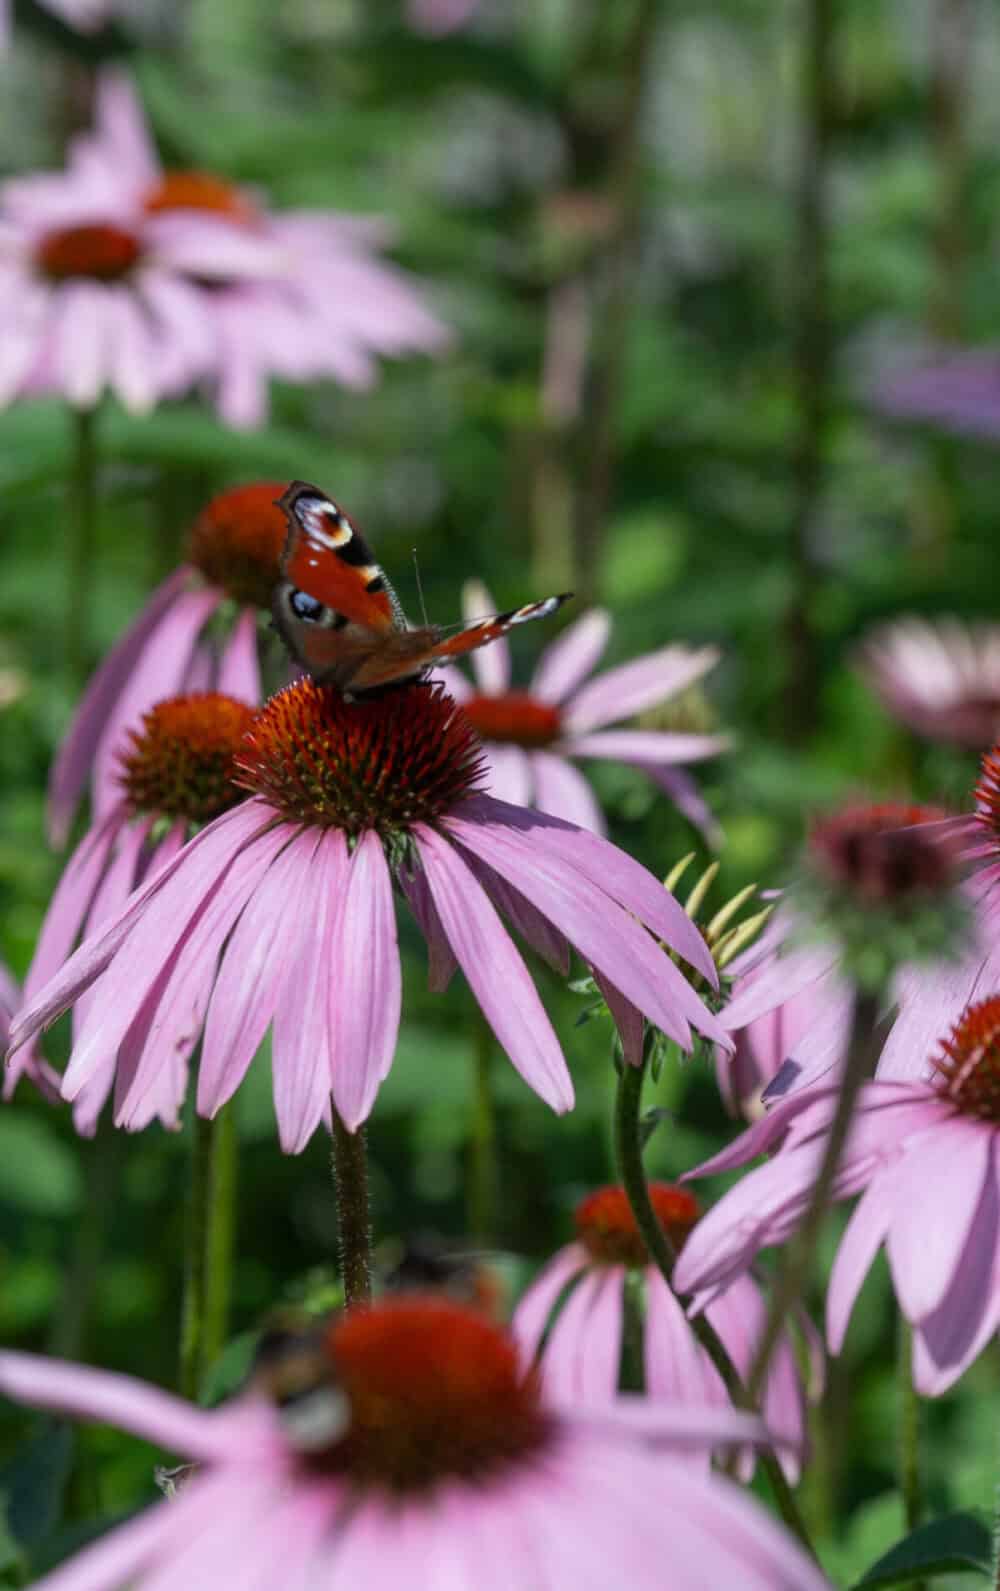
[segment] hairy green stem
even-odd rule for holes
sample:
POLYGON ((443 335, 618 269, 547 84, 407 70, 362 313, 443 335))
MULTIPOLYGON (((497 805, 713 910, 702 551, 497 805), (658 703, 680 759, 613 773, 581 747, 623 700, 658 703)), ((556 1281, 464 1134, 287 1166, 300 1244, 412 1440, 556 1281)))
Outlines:
POLYGON ((202 1370, 207 1371, 217 1360, 226 1342, 228 1331, 234 1261, 238 1164, 238 1136, 234 1102, 230 1102, 219 1111, 213 1122, 209 1154, 205 1248, 204 1309, 202 1352, 202 1370))
POLYGON ((337 1201, 341 1272, 346 1304, 348 1308, 370 1303, 372 1290, 371 1234, 366 1149, 363 1129, 351 1134, 333 1108, 333 1144, 332 1163, 337 1201))
MULTIPOLYGON (((923 1521, 924 1504, 920 1459, 920 1401, 913 1382, 913 1330, 903 1316, 899 1317, 897 1371, 898 1407, 897 1445, 898 1457, 898 1482, 906 1529, 912 1533, 923 1521)), ((922 1578, 912 1582, 911 1591, 927 1591, 926 1581, 922 1578)))
POLYGON ((97 491, 96 412, 93 408, 72 410, 73 431, 71 503, 67 532, 69 538, 66 565, 65 656, 67 673, 73 687, 81 687, 87 676, 88 626, 96 558, 97 491))
POLYGON ((806 1209, 796 1232, 785 1247, 769 1296, 768 1313, 747 1379, 747 1391, 755 1403, 764 1385, 772 1356, 782 1334, 790 1310, 799 1299, 811 1268, 817 1237, 829 1203, 860 1090, 874 1069, 879 1003, 877 994, 857 989, 845 1064, 834 1114, 827 1133, 822 1156, 806 1209))
POLYGON ((119 1165, 120 1134, 105 1113, 93 1139, 80 1147, 84 1181, 82 1205, 74 1227, 72 1255, 67 1269, 59 1306, 49 1339, 49 1351, 57 1357, 73 1359, 85 1358, 87 1331, 107 1243, 107 1236, 113 1212, 119 1165))
POLYGON ((492 1073, 493 1043, 492 1032, 478 1010, 475 1018, 473 1091, 469 1151, 467 1206, 470 1237, 479 1244, 491 1244, 496 1238, 496 1204, 498 1183, 496 1115, 492 1073))
POLYGON ((208 1209, 214 1123, 196 1114, 193 1121, 187 1206, 179 1355, 178 1387, 182 1395, 196 1401, 200 1393, 204 1366, 205 1288, 207 1253, 208 1209))
MULTIPOLYGON (((622 1063, 619 1072, 615 1111, 615 1143, 619 1172, 635 1219, 650 1256, 670 1288, 676 1255, 651 1203, 643 1162, 640 1118, 642 1091, 646 1068, 644 1061, 639 1067, 622 1063)), ((723 1343, 704 1315, 697 1315, 690 1322, 694 1333, 720 1375, 735 1406, 751 1411, 755 1408, 723 1343)), ((777 1508, 784 1522, 814 1558, 815 1552, 790 1487, 773 1452, 766 1448, 761 1451, 760 1459, 771 1486, 777 1508)))

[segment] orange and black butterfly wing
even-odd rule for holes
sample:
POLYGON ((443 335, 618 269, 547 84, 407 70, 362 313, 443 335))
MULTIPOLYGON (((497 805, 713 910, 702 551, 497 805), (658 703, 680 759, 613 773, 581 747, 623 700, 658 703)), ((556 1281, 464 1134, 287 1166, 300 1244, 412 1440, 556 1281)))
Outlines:
POLYGON ((569 594, 562 594, 473 622, 449 636, 436 627, 429 626, 387 636, 375 651, 360 662, 352 679, 351 690, 373 689, 412 677, 434 666, 448 663, 496 640, 518 625, 549 617, 568 599, 569 594))

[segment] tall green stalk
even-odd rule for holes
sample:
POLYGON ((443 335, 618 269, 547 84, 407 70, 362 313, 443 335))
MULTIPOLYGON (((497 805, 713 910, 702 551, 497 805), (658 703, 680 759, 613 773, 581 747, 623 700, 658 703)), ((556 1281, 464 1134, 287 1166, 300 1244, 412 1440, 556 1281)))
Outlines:
POLYGON ((234 1249, 238 1141, 234 1107, 231 1103, 211 1121, 196 1114, 193 1123, 186 1224, 178 1380, 180 1393, 196 1401, 202 1390, 206 1374, 219 1356, 227 1336, 234 1249))
POLYGON ((205 1283, 207 1255, 208 1208, 212 1151, 213 1123, 195 1113, 193 1121, 187 1204, 179 1354, 178 1387, 181 1395, 196 1401, 200 1393, 204 1358, 203 1349, 205 1322, 205 1283))
POLYGON ((475 1018, 473 1089, 469 1143, 467 1206, 469 1235, 478 1244, 490 1244, 496 1239, 496 1206, 498 1185, 496 1112, 493 1085, 493 1036, 488 1025, 477 1010, 475 1018))
POLYGON ((350 1134, 334 1108, 333 1113, 333 1144, 332 1163, 337 1201, 339 1242, 342 1278, 346 1305, 350 1307, 370 1303, 372 1291, 372 1259, 366 1147, 363 1130, 350 1134))
POLYGON ((72 410, 73 439, 70 513, 67 526, 66 601, 64 625, 66 669, 70 684, 79 689, 85 682, 87 673, 88 623, 92 599, 94 570, 96 565, 97 499, 96 411, 92 408, 72 410))

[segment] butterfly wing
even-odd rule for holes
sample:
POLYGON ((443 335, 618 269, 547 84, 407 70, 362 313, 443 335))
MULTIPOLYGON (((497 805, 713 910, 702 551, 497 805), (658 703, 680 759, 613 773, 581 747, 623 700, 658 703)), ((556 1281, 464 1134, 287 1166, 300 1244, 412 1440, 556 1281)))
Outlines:
POLYGON ((394 593, 361 533, 338 506, 315 486, 295 480, 277 501, 288 521, 288 534, 280 563, 286 582, 356 626, 378 633, 405 626, 405 619, 394 593))
POLYGON ((516 626, 553 615, 571 594, 565 593, 473 622, 449 636, 436 627, 429 626, 391 635, 367 657, 360 661, 351 683, 351 691, 375 689, 410 678, 436 665, 450 662, 500 638, 516 626))

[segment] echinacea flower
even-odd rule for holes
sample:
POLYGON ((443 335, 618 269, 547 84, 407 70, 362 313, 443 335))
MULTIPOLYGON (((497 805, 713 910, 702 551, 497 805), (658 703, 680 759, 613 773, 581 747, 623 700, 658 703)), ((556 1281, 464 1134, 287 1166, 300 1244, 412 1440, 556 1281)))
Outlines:
POLYGON ((186 270, 185 284, 198 303, 201 362, 194 375, 213 390, 220 414, 231 426, 254 427, 266 419, 268 381, 272 375, 298 382, 328 377, 349 388, 367 388, 375 382, 377 357, 443 351, 450 339, 404 272, 380 258, 375 250, 386 240, 386 224, 375 218, 316 210, 270 211, 257 193, 241 189, 214 171, 162 168, 133 85, 124 74, 108 70, 101 75, 95 96, 95 130, 73 141, 66 174, 9 183, 6 191, 22 215, 41 218, 66 205, 89 208, 93 218, 151 236, 186 270))
POLYGON ((295 1396, 281 1395, 280 1378, 264 1359, 245 1394, 216 1410, 201 1410, 133 1379, 15 1352, 0 1353, 0 1392, 24 1403, 117 1425, 195 1461, 176 1497, 158 1502, 35 1583, 37 1591, 181 1591, 194 1586, 246 1591, 280 1584, 284 1591, 408 1587, 415 1591, 505 1591, 510 1585, 548 1591, 604 1591, 611 1582, 649 1591, 731 1586, 746 1591, 827 1591, 821 1571, 755 1502, 686 1458, 721 1441, 760 1438, 760 1424, 732 1410, 639 1406, 631 1399, 584 1412, 543 1399, 535 1377, 522 1371, 514 1343, 481 1315, 436 1298, 385 1301, 342 1318, 284 1360, 295 1367, 295 1396))
POLYGON ((1000 352, 996 348, 934 352, 909 369, 898 369, 877 385, 872 395, 874 406, 892 419, 936 426, 955 433, 984 438, 995 438, 1000 432, 1000 352))
MULTIPOLYGON (((854 996, 853 980, 844 963, 843 945, 833 934, 819 937, 794 887, 786 893, 761 937, 731 968, 737 974, 731 998, 718 1015, 736 1045, 737 1074, 728 1091, 746 1110, 818 1081, 842 1062, 850 1030, 854 996)), ((916 981, 952 976, 961 955, 952 963, 949 953, 957 948, 946 932, 938 946, 935 936, 949 925, 955 905, 953 885, 956 848, 943 810, 925 805, 891 802, 849 805, 815 826, 809 845, 825 886, 844 893, 851 916, 863 932, 872 934, 879 957, 892 933, 891 915, 901 906, 912 965, 900 964, 894 969, 884 1007, 887 1018, 901 991, 916 981), (931 943, 923 946, 919 930, 926 914, 932 917, 931 943)), ((881 1054, 877 1076, 895 1077, 896 1047, 881 1054)))
POLYGON ((571 944, 618 995, 619 1007, 639 1012, 685 1049, 691 1044, 690 1026, 724 1043, 723 1031, 652 933, 715 984, 715 969, 704 940, 674 898, 644 869, 607 841, 555 819, 480 794, 480 749, 468 721, 438 684, 414 684, 356 703, 302 678, 273 697, 255 720, 236 762, 251 799, 209 824, 74 955, 17 1019, 11 1041, 22 1045, 89 989, 95 991, 63 1079, 63 1095, 74 1099, 93 1077, 117 1069, 116 1122, 133 1125, 154 1089, 168 1110, 184 1096, 184 1067, 203 1029, 196 1107, 212 1116, 237 1088, 272 1019, 274 1091, 281 1143, 290 1153, 302 1149, 333 1101, 350 1132, 365 1120, 393 1058, 402 1005, 392 879, 406 895, 429 946, 431 985, 441 988, 459 965, 502 1047, 530 1086, 556 1111, 570 1109, 574 1095, 563 1054, 527 969, 500 920, 498 907, 530 945, 565 972, 571 944))
POLYGON ((954 618, 931 621, 913 617, 894 621, 875 630, 864 641, 857 657, 863 675, 890 714, 925 738, 980 751, 1000 738, 1000 626, 986 623, 968 624, 954 618))
MULTIPOLYGON (((530 1362, 537 1356, 546 1391, 569 1404, 604 1403, 617 1392, 625 1338, 632 1326, 641 1331, 645 1393, 653 1402, 729 1404, 728 1394, 716 1368, 697 1341, 683 1307, 649 1255, 623 1187, 605 1187, 585 1197, 574 1212, 577 1240, 556 1252, 518 1303, 511 1329, 530 1362), (635 1282, 641 1289, 641 1303, 625 1292, 635 1282)), ((806 1445, 806 1397, 791 1340, 785 1332, 772 1360, 762 1403, 763 1416, 789 1481, 796 1483, 806 1445)), ((714 1300, 706 1312, 740 1376, 747 1374, 767 1311, 754 1278, 744 1274, 714 1300)), ((677 1253, 701 1215, 696 1198, 686 1189, 655 1182, 649 1185, 650 1200, 677 1253)), ((754 1471, 752 1450, 741 1459, 741 1475, 748 1480, 754 1471)))
MULTIPOLYGON (((484 742, 489 760, 489 789, 497 798, 534 807, 603 834, 606 827, 595 796, 574 765, 575 760, 609 759, 637 766, 670 796, 686 817, 711 836, 714 821, 683 766, 718 754, 730 744, 725 736, 638 728, 609 728, 643 711, 663 704, 699 680, 719 659, 715 647, 692 649, 677 643, 588 679, 609 640, 611 618, 602 608, 586 612, 545 649, 528 689, 512 688, 510 651, 505 639, 471 655, 476 689, 455 671, 449 674, 447 683, 484 742)), ((479 581, 467 583, 462 597, 468 621, 496 610, 490 593, 479 581)))
POLYGON ((463 27, 478 8, 478 0, 407 0, 406 15, 408 23, 415 31, 434 36, 444 36, 463 27))
MULTIPOLYGON (((28 1004, 62 967, 78 940, 96 935, 105 924, 116 917, 133 891, 165 867, 197 829, 244 800, 244 794, 233 782, 236 755, 254 716, 254 708, 221 693, 203 693, 168 699, 146 712, 140 726, 126 735, 116 779, 117 800, 85 836, 69 860, 46 914, 19 1004, 28 1004)), ((114 1080, 114 1058, 108 1055, 104 1069, 94 1073, 75 1101, 74 1122, 80 1133, 92 1134, 114 1080)), ((163 1094, 152 1090, 132 1124, 137 1129, 157 1117, 168 1127, 177 1127, 177 1104, 185 1089, 187 1053, 180 1050, 174 1062, 180 1073, 163 1094)), ((32 1045, 19 1052, 7 1069, 3 1096, 9 1097, 24 1072, 49 1093, 55 1075, 32 1045)), ((93 1001, 93 994, 83 996, 74 1008, 74 1031, 83 1033, 93 1001)))
POLYGON ((288 529, 276 501, 287 483, 264 481, 229 489, 210 499, 190 529, 184 563, 162 583, 92 676, 54 761, 49 780, 49 831, 53 844, 62 845, 89 778, 94 817, 104 817, 119 798, 118 762, 129 731, 139 724, 144 713, 164 698, 194 690, 216 690, 256 706, 261 696, 257 632, 257 613, 270 607, 271 590, 280 576, 279 559, 288 529))
MULTIPOLYGON (((864 1084, 832 1192, 837 1200, 863 1194, 840 1242, 827 1293, 827 1337, 832 1352, 840 1352, 857 1292, 880 1247, 884 1245, 899 1307, 914 1329, 914 1385, 923 1395, 937 1396, 953 1384, 1000 1328, 1000 1203, 996 1184, 1000 1159, 1000 996, 993 995, 969 1007, 929 1056, 931 1080, 864 1084)), ((675 1284, 706 1302, 744 1273, 760 1249, 788 1241, 808 1205, 827 1130, 836 1105, 837 1088, 818 1085, 781 1102, 723 1152, 687 1175, 698 1177, 744 1165, 761 1153, 777 1149, 770 1161, 745 1175, 709 1212, 692 1233, 677 1263, 675 1284)))

